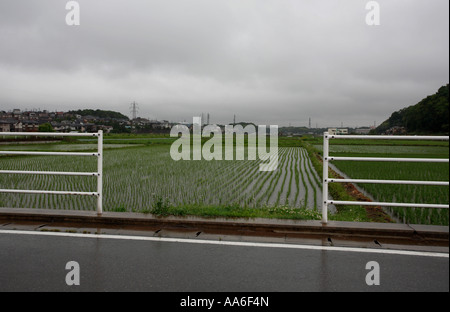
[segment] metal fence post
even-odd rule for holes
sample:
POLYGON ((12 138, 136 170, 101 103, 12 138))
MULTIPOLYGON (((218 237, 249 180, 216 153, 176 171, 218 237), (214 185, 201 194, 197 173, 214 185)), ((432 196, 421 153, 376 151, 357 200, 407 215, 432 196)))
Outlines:
POLYGON ((97 201, 97 216, 101 216, 103 211, 102 206, 102 201, 103 179, 103 131, 99 129, 98 134, 98 163, 97 190, 97 194, 98 192, 97 201))
POLYGON ((329 133, 325 131, 323 139, 323 183, 322 198, 323 196, 322 205, 322 223, 327 225, 328 221, 328 179, 329 157, 329 133))

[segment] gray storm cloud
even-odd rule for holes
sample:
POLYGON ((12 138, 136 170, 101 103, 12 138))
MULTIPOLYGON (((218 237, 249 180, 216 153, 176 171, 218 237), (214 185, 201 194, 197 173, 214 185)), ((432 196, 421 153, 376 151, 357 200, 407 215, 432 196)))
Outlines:
POLYGON ((351 126, 371 125, 375 121, 383 122, 393 111, 416 103, 425 96, 433 93, 449 81, 449 4, 447 0, 425 1, 421 0, 395 1, 380 0, 381 26, 368 26, 365 22, 367 1, 355 0, 216 0, 127 0, 80 0, 80 26, 68 26, 65 22, 65 0, 1 0, 0 8, 0 110, 35 108, 62 110, 82 108, 96 108, 121 111, 129 116, 129 102, 138 101, 141 116, 178 121, 188 119, 203 112, 210 113, 214 123, 230 122, 236 113, 238 119, 264 124, 293 125, 306 126, 310 116, 320 126, 345 124, 351 126))

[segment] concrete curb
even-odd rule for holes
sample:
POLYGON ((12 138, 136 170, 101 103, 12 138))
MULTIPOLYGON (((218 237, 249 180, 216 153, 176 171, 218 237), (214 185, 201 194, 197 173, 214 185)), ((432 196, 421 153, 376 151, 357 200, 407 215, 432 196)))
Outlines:
POLYGON ((291 237, 318 237, 323 238, 336 237, 340 239, 357 240, 372 240, 413 245, 449 246, 449 227, 443 226, 414 225, 400 224, 331 221, 325 226, 319 221, 314 221, 267 219, 217 218, 205 218, 188 216, 184 217, 158 217, 150 214, 105 212, 101 217, 94 212, 84 211, 73 211, 57 210, 0 208, 0 222, 39 222, 52 225, 75 227, 122 228, 138 228, 142 230, 166 229, 177 230, 188 230, 214 233, 272 237, 280 237, 289 235, 291 237))

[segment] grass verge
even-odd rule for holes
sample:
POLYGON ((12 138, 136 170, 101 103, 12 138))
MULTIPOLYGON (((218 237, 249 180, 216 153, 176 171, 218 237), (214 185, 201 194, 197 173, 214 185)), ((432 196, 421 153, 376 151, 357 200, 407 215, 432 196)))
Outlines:
MULTIPOLYGON (((367 222, 394 222, 388 214, 383 211, 381 207, 345 205, 336 205, 337 213, 329 215, 329 220, 342 221, 367 222)), ((350 183, 329 183, 329 193, 333 199, 343 201, 371 201, 363 195, 350 183)), ((306 150, 316 171, 319 175, 322 180, 323 178, 323 167, 322 158, 319 151, 310 144, 304 141, 303 146, 306 150)), ((342 178, 335 172, 331 169, 329 169, 329 177, 342 178)))
MULTIPOLYGON (((238 218, 257 218, 280 219, 309 220, 321 220, 321 214, 316 211, 301 208, 297 209, 293 209, 285 206, 256 208, 236 206, 208 206, 188 205, 177 207, 166 205, 160 206, 156 205, 154 208, 143 210, 136 210, 131 212, 144 213, 150 213, 160 217, 169 216, 188 216, 211 217, 238 218)), ((116 212, 124 212, 129 211, 123 207, 117 207, 119 208, 112 210, 116 212)))

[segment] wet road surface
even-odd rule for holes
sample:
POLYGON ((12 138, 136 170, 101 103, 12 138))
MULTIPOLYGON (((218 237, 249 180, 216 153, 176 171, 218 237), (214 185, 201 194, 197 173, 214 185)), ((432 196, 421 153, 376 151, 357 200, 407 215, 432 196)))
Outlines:
POLYGON ((185 240, 170 240, 132 236, 84 235, 80 234, 9 231, 0 231, 0 291, 128 291, 207 292, 289 292, 348 291, 449 291, 449 263, 448 254, 432 256, 428 253, 413 255, 405 253, 358 252, 343 248, 316 249, 305 246, 265 244, 242 244, 219 241, 214 242, 185 240), (69 261, 76 261, 80 267, 80 285, 67 285, 66 276, 72 272, 65 267, 69 261), (366 275, 374 273, 365 266, 372 260, 379 264, 379 275, 380 285, 367 286, 366 275))

